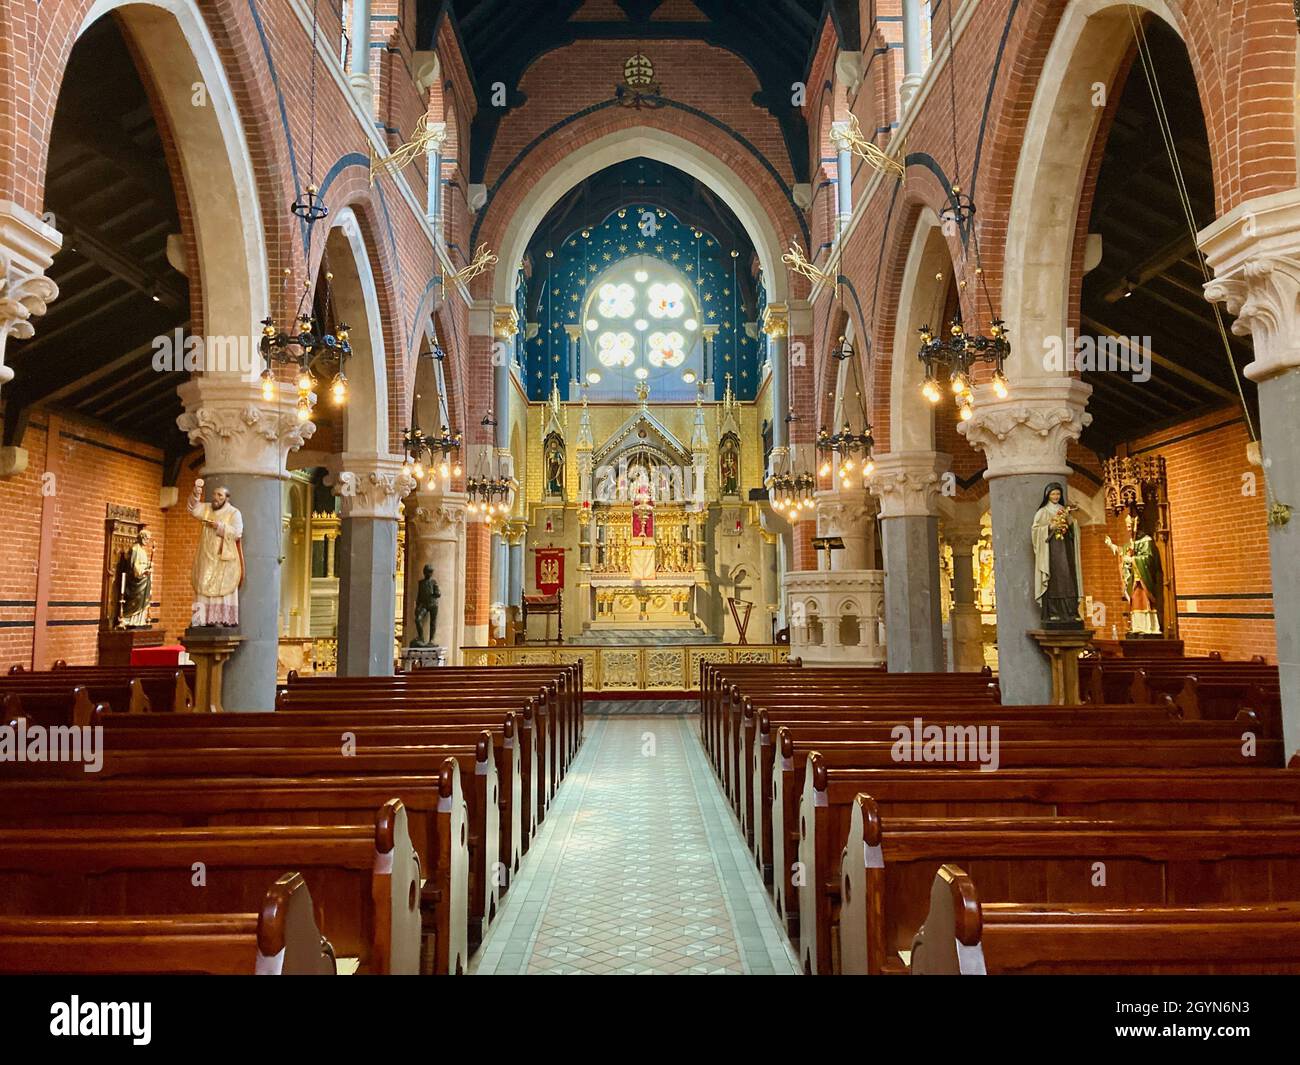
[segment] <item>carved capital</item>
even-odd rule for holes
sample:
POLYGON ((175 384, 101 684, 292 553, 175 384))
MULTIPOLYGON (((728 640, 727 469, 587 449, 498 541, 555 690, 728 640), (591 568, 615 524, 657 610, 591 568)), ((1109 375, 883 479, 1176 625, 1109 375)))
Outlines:
POLYGON ((785 304, 768 304, 764 310, 762 322, 762 331, 767 335, 774 338, 783 338, 788 336, 789 330, 789 307, 785 304))
POLYGON ((867 522, 874 517, 876 510, 875 501, 867 491, 859 489, 850 491, 841 489, 834 492, 818 492, 816 500, 817 504, 818 534, 824 536, 861 535, 867 522))
POLYGON ((985 479, 1026 474, 1050 474, 1065 476, 1070 472, 1066 457, 1068 445, 1077 439, 1093 418, 1084 410, 1092 387, 1069 376, 1016 381, 1011 396, 998 400, 989 386, 980 386, 975 390, 974 413, 971 419, 958 424, 957 429, 972 446, 984 452, 988 466, 985 479))
POLYGON ((295 398, 281 390, 281 398, 268 402, 263 399, 259 385, 237 376, 221 374, 202 374, 181 385, 178 390, 186 411, 176 419, 178 427, 187 434, 191 444, 202 445, 205 453, 204 475, 239 474, 280 478, 285 476, 287 453, 301 447, 314 434, 316 426, 311 420, 299 421, 295 398))
POLYGON ((399 516, 399 504, 417 485, 415 478, 404 470, 404 462, 400 456, 347 454, 342 457, 342 469, 331 477, 335 493, 343 500, 342 517, 375 519, 396 521, 399 516))
POLYGON ((1205 285, 1205 296, 1213 302, 1222 302, 1236 319, 1231 327, 1237 335, 1253 337, 1255 359, 1244 370, 1252 380, 1261 381, 1300 367, 1300 189, 1293 189, 1243 202, 1200 233, 1199 244, 1216 277, 1205 285))
POLYGON ((849 134, 850 124, 846 121, 836 121, 831 124, 830 135, 830 140, 837 150, 842 151, 849 150, 852 144, 849 134))
POLYGON ((951 457, 946 454, 926 451, 922 452, 898 452, 875 457, 875 469, 870 480, 870 492, 880 500, 880 515, 882 519, 898 517, 929 516, 938 514, 937 500, 942 487, 942 477, 951 468, 951 457))
POLYGON ((38 217, 8 200, 0 204, 0 387, 13 378, 13 370, 4 363, 8 339, 30 339, 34 334, 34 319, 45 315, 48 304, 60 295, 57 286, 45 273, 62 244, 62 236, 38 217))
POLYGON ((519 331, 519 318, 517 310, 513 305, 498 304, 493 307, 493 334, 497 339, 508 340, 514 337, 519 331))
POLYGON ((414 497, 415 507, 413 514, 415 523, 414 532, 417 539, 441 540, 454 539, 463 534, 466 521, 467 496, 463 493, 451 493, 439 494, 419 491, 414 497))
POLYGON ((835 73, 837 78, 844 86, 850 97, 856 94, 864 78, 864 63, 862 51, 845 51, 838 53, 835 63, 835 73))
POLYGON ((428 124, 427 129, 428 133, 426 143, 431 151, 440 151, 447 138, 447 124, 444 122, 434 122, 428 124))

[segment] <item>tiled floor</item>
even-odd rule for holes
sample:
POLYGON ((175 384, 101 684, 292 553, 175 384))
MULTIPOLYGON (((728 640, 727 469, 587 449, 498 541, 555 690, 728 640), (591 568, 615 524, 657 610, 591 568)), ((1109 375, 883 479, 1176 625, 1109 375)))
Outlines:
POLYGON ((698 718, 660 716, 588 719, 586 740, 471 970, 480 974, 793 974, 797 969, 756 870, 707 763, 697 736, 698 718))

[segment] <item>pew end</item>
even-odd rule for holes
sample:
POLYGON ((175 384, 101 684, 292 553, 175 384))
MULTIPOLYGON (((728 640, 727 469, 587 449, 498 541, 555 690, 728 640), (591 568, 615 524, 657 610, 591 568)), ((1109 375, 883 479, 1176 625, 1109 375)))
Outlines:
POLYGON ((912 941, 908 971, 913 975, 987 975, 981 937, 983 920, 981 908, 973 880, 956 864, 943 864, 936 874, 931 888, 929 909, 925 921, 912 941))
POLYGON ((258 951, 254 971, 258 975, 337 975, 337 963, 333 947, 317 928, 312 898, 302 874, 294 872, 281 876, 269 890, 258 917, 257 938, 258 951))

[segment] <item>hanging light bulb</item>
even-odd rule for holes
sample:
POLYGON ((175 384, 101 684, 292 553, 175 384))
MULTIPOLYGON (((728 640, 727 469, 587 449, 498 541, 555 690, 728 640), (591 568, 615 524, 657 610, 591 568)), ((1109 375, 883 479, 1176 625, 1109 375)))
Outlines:
POLYGON ((297 419, 300 423, 304 423, 309 420, 311 412, 311 406, 308 398, 304 396, 299 398, 297 405, 297 419))
POLYGON ((457 478, 461 477, 463 471, 461 466, 458 461, 454 466, 452 475, 457 478))
POLYGON ((843 469, 848 473, 850 473, 854 470, 855 466, 854 460, 850 457, 849 457, 844 460, 843 469))
POLYGON ((825 477, 830 475, 831 471, 831 466, 829 461, 823 463, 819 470, 820 476, 825 477))
POLYGON ((992 383, 994 390, 996 396, 1001 399, 1007 398, 1009 392, 1007 380, 1002 371, 998 370, 993 374, 992 383))
POLYGON ((964 373, 959 371, 953 373, 950 380, 951 388, 954 395, 961 395, 969 390, 969 383, 964 373))
POLYGON ((311 392, 315 384, 315 381, 308 368, 304 366, 299 369, 297 380, 297 387, 299 392, 303 394, 311 392))
POLYGON ((331 393, 334 404, 340 406, 346 403, 347 397, 347 380, 344 374, 341 372, 335 376, 331 386, 331 393))
POLYGON ((863 470, 864 477, 870 476, 874 471, 874 461, 868 459, 863 470))
POLYGON ((417 460, 414 464, 413 471, 414 476, 418 479, 424 479, 425 472, 423 464, 417 460))
POLYGON ((439 468, 440 475, 444 478, 449 477, 451 468, 448 462, 443 461, 439 468))
POLYGON ((933 380, 927 379, 924 384, 922 390, 922 394, 927 400, 933 404, 938 403, 941 398, 941 393, 933 380))
POLYGON ((276 378, 268 367, 261 375, 261 392, 263 400, 268 403, 276 401, 278 390, 276 378))

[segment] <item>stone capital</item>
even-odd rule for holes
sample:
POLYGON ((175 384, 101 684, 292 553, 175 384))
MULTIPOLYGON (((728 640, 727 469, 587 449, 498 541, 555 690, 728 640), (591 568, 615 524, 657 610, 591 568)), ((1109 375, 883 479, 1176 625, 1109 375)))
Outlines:
POLYGON ((863 80, 865 68, 862 51, 842 51, 836 56, 835 65, 836 78, 844 85, 850 97, 855 95, 863 80))
POLYGON ((417 538, 435 540, 454 539, 463 533, 467 515, 468 496, 462 492, 446 493, 419 490, 411 497, 413 502, 414 534, 417 538))
POLYGON ((427 133, 426 144, 430 150, 435 152, 440 151, 447 138, 447 124, 443 122, 434 122, 427 125, 427 133))
POLYGON ((191 444, 203 446, 205 454, 204 476, 231 474, 283 478, 286 474, 287 453, 301 447, 315 432, 315 422, 299 420, 294 393, 285 389, 279 389, 278 399, 264 400, 259 384, 233 374, 199 374, 177 388, 186 410, 177 419, 177 426, 187 434, 191 444))
POLYGON ((1070 473, 1066 457, 1068 445, 1077 439, 1093 418, 1085 410, 1092 387, 1072 377, 1061 376, 1014 381, 1008 398, 998 399, 990 386, 982 385, 975 389, 974 412, 971 419, 958 424, 957 429, 973 447, 983 451, 987 462, 986 479, 1025 474, 1047 474, 1066 476, 1070 473))
POLYGON ((1255 358, 1243 371, 1252 380, 1261 381, 1300 367, 1300 190, 1291 190, 1244 202, 1199 234, 1199 245, 1216 277, 1205 285, 1205 295, 1211 302, 1222 302, 1235 319, 1231 326, 1234 334, 1252 337, 1255 358))
POLYGON ((33 319, 45 315, 48 304, 60 295, 57 286, 45 273, 62 244, 62 235, 39 217, 10 201, 0 201, 0 387, 13 378, 13 370, 4 363, 8 338, 29 339, 34 335, 33 319))
POLYGON ((397 521, 399 514, 399 504, 417 485, 415 478, 406 470, 403 457, 393 455, 347 453, 342 456, 340 468, 329 480, 335 492, 342 500, 342 515, 343 519, 360 518, 397 521))
POLYGON ((877 504, 866 489, 841 490, 816 492, 816 507, 819 535, 832 536, 860 533, 862 526, 874 517, 877 504))
POLYGON ((938 514, 937 502, 943 475, 951 469, 951 456, 942 453, 923 451, 919 452, 897 452, 875 457, 875 468, 870 481, 870 492, 880 500, 880 515, 882 519, 900 517, 933 516, 938 514))
POLYGON ((964 552, 968 555, 981 540, 983 533, 982 528, 977 525, 955 525, 944 522, 942 528, 942 540, 952 548, 954 554, 964 552))
POLYGON ((831 125, 829 136, 832 143, 838 151, 850 150, 852 142, 849 135, 850 125, 848 121, 834 121, 831 125))

